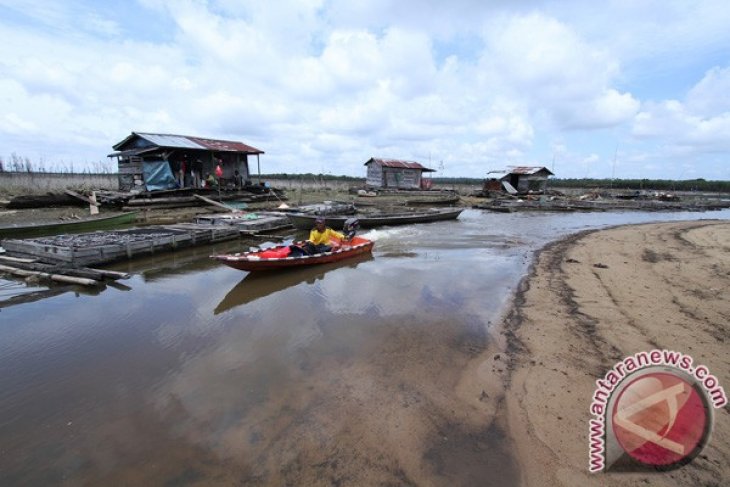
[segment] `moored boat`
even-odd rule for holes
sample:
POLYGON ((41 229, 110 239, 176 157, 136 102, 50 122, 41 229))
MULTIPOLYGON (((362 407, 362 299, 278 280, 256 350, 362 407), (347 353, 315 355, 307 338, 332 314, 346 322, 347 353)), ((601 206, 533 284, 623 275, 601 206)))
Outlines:
POLYGON ((263 250, 233 254, 211 255, 212 258, 233 268, 245 271, 253 271, 279 269, 294 267, 315 265, 336 262, 372 252, 374 242, 364 238, 355 236, 350 242, 345 242, 331 251, 312 255, 294 256, 288 255, 288 246, 278 246, 263 250))
MULTIPOLYGON (((334 228, 342 228, 346 220, 352 218, 357 218, 361 228, 371 228, 380 226, 425 223, 445 220, 456 219, 463 210, 463 208, 445 208, 439 209, 434 208, 426 210, 410 212, 374 214, 338 215, 320 215, 325 217, 327 225, 334 228)), ((313 228, 316 219, 319 215, 313 215, 297 213, 288 213, 287 217, 294 227, 298 229, 307 230, 313 228)))
POLYGON ((126 212, 117 214, 85 218, 77 220, 43 223, 20 225, 8 225, 0 226, 0 239, 9 238, 15 239, 46 236, 67 233, 78 233, 113 228, 127 224, 134 223, 138 212, 126 212))

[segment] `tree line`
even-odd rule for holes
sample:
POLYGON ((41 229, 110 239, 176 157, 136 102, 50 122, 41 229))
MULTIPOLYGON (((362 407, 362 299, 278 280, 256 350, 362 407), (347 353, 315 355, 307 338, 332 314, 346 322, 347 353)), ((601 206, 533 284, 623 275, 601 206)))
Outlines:
POLYGON ((644 190, 671 191, 690 191, 713 192, 730 192, 730 181, 697 179, 685 180, 647 179, 607 179, 581 178, 579 179, 549 179, 549 186, 554 188, 558 187, 569 188, 586 188, 644 190))
MULTIPOLYGON (((639 190, 674 191, 730 192, 730 181, 697 179, 685 180, 643 179, 614 179, 606 178, 602 179, 590 178, 550 178, 548 184, 549 188, 585 188, 639 190)), ((306 173, 300 174, 278 173, 262 174, 261 178, 284 180, 298 180, 302 178, 306 180, 324 180, 347 181, 355 183, 362 183, 366 178, 341 175, 306 173)), ((433 183, 439 185, 463 185, 482 186, 484 178, 450 177, 432 177, 433 183)))
MULTIPOLYGON (((730 181, 697 179, 685 180, 642 179, 550 178, 548 184, 549 188, 585 188, 608 189, 675 191, 730 192, 730 181)), ((73 164, 62 164, 50 167, 42 163, 32 163, 29 158, 19 156, 13 153, 10 158, 4 159, 0 155, 0 172, 48 173, 52 172, 69 174, 78 172, 73 164)), ((270 173, 261 175, 261 178, 283 180, 323 180, 352 182, 353 185, 362 183, 365 178, 352 176, 315 173, 270 173)), ((433 184, 446 185, 453 184, 479 186, 483 184, 484 178, 452 177, 432 177, 433 184)), ((107 163, 97 162, 91 168, 85 167, 80 173, 97 173, 108 174, 113 173, 114 163, 107 163)))

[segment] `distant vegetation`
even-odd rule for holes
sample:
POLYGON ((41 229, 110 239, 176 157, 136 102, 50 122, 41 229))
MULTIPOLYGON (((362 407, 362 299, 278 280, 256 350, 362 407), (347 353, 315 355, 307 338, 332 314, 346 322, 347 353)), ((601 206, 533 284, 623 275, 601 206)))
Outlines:
POLYGON ((7 159, 0 156, 0 172, 27 173, 62 174, 108 174, 115 173, 117 166, 116 161, 98 161, 90 163, 78 164, 61 162, 49 164, 42 160, 34 162, 28 157, 20 156, 13 152, 7 159))
MULTIPOLYGON (((687 191, 722 192, 730 194, 730 181, 717 181, 701 179, 683 180, 625 179, 569 179, 551 178, 548 184, 551 188, 619 189, 634 190, 687 191)), ((91 164, 57 163, 49 165, 43 161, 33 162, 28 158, 13 153, 10 157, 5 159, 0 156, 0 172, 33 173, 88 174, 111 174, 116 172, 116 161, 98 161, 91 164)), ((355 185, 363 182, 365 178, 341 175, 306 173, 301 174, 281 173, 261 174, 264 179, 318 181, 340 181, 351 182, 355 185)), ((433 183, 440 185, 462 185, 481 186, 484 178, 448 177, 432 177, 433 183)))
MULTIPOLYGON (((548 185, 552 188, 622 189, 631 190, 684 191, 725 192, 730 192, 730 181, 717 181, 701 179, 683 180, 623 179, 594 179, 590 178, 568 179, 550 178, 548 185)), ((359 183, 363 181, 364 177, 341 176, 309 173, 301 174, 294 174, 279 173, 275 174, 262 174, 261 178, 284 180, 290 179, 295 180, 303 179, 307 181, 312 180, 325 180, 348 181, 359 183)), ((432 177, 433 183, 440 185, 463 185, 482 186, 484 178, 447 177, 432 177)))
POLYGON ((643 190, 676 191, 730 192, 730 181, 716 181, 701 179, 689 180, 677 180, 629 179, 551 179, 549 183, 550 187, 575 188, 587 188, 643 190))

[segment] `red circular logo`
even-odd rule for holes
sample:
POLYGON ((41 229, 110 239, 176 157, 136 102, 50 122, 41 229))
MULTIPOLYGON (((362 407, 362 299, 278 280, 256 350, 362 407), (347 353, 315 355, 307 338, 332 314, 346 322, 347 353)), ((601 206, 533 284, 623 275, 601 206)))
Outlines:
POLYGON ((628 383, 621 391, 613 407, 612 421, 615 437, 623 449, 633 458, 647 465, 667 467, 690 460, 701 450, 707 437, 710 423, 709 409, 703 394, 694 384, 671 372, 653 372, 641 376, 628 383))

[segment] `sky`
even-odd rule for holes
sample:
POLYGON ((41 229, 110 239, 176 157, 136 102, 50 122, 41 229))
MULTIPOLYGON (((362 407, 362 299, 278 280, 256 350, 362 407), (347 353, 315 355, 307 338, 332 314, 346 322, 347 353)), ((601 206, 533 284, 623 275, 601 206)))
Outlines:
POLYGON ((134 132, 178 134, 241 141, 264 151, 260 164, 263 173, 312 173, 365 176, 364 163, 371 157, 406 159, 437 170, 434 176, 483 178, 487 172, 513 165, 546 166, 562 178, 730 179, 730 11, 725 1, 607 0, 602 2, 515 0, 207 0, 0 0, 0 156, 7 163, 15 154, 49 170, 113 167, 112 146, 134 132))

